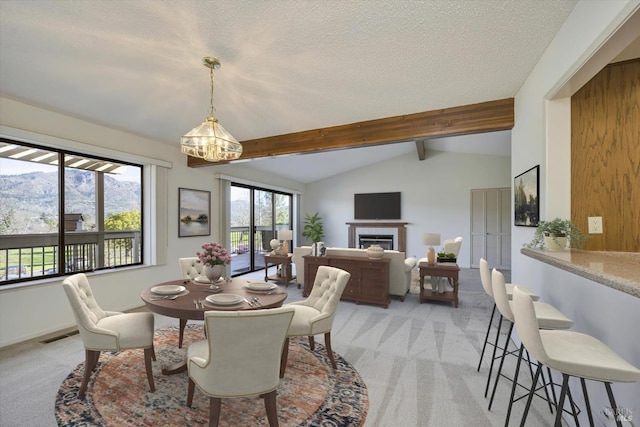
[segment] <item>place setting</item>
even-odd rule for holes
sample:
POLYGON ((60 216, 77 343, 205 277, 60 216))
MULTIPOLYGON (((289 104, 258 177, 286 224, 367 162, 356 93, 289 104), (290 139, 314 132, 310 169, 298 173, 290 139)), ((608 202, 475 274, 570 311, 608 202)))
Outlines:
POLYGON ((277 284, 268 282, 248 281, 244 286, 245 290, 248 292, 268 295, 273 294, 282 293, 277 284))
POLYGON ((234 306, 242 303, 247 302, 245 298, 239 295, 235 294, 225 293, 220 293, 222 294, 208 295, 203 301, 203 305, 215 308, 216 307, 223 306, 227 307, 230 306, 234 306))
POLYGON ((181 296, 187 295, 190 292, 184 286, 178 285, 159 285, 151 288, 151 295, 150 299, 152 300, 169 299, 173 300, 181 296))

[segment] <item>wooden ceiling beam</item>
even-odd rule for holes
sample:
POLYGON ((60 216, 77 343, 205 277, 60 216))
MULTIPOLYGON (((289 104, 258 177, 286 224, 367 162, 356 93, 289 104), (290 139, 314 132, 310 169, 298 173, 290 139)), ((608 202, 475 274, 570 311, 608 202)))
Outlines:
MULTIPOLYGON (((400 142, 416 139, 450 136, 509 130, 514 126, 514 102, 513 98, 494 101, 372 120, 275 136, 242 141, 243 153, 239 160, 244 160, 290 154, 315 152, 362 147, 400 142)), ((187 163, 189 167, 200 167, 233 162, 222 162, 212 163, 202 159, 189 156, 187 163)))

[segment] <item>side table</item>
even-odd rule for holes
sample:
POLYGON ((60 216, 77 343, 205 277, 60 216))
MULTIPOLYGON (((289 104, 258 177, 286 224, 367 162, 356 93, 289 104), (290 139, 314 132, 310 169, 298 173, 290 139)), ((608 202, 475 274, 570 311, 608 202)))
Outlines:
MULTIPOLYGON (((296 278, 292 273, 291 263, 292 263, 293 254, 281 255, 276 255, 264 254, 265 274, 265 282, 270 280, 283 283, 288 286, 290 282, 296 278), (275 266, 282 265, 281 271, 276 270, 276 274, 271 276, 268 275, 268 271, 270 264, 275 266)), ((298 284, 298 288, 300 288, 300 284, 298 284)))
POLYGON ((431 265, 425 262, 419 263, 420 281, 420 304, 425 300, 433 300, 453 302, 457 308, 459 303, 458 296, 458 289, 459 285, 458 278, 460 269, 457 264, 449 263, 438 263, 431 265), (446 291, 443 293, 438 293, 432 289, 426 289, 424 283, 424 276, 439 277, 446 278, 453 288, 453 291, 446 291))

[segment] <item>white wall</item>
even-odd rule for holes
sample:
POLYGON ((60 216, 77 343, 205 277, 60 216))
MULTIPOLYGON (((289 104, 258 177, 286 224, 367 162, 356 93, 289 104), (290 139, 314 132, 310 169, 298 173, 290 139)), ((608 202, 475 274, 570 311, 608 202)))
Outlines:
MULTIPOLYGON (((616 38, 611 37, 640 6, 640 1, 596 1, 580 0, 515 98, 515 126, 512 131, 512 177, 537 164, 541 165, 541 219, 552 219, 557 216, 570 218, 570 134, 567 121, 570 116, 570 104, 567 98, 580 87, 571 87, 571 78, 579 73, 584 64, 594 61, 600 48, 616 38), (559 92, 565 98, 551 99, 559 92)), ((551 303, 575 321, 573 330, 590 334, 603 341, 636 367, 640 367, 640 336, 636 330, 640 316, 639 299, 524 256, 520 252, 521 246, 531 240, 534 229, 513 226, 512 239, 512 282, 524 284, 539 292, 543 300, 551 303)), ((634 411, 636 418, 640 402, 640 383, 629 385, 613 385, 618 405, 634 411)), ((602 410, 610 405, 603 392, 603 386, 598 383, 589 386, 592 407, 596 418, 604 425, 602 410)), ((626 45, 612 47, 610 42, 606 50, 608 58, 599 58, 603 66, 617 55, 626 45)), ((583 395, 577 386, 573 391, 573 396, 581 405, 583 395)), ((635 25, 632 30, 640 37, 640 26, 635 25)), ((587 422, 583 411, 580 421, 587 422)), ((601 69, 594 69, 590 78, 601 69)))
MULTIPOLYGON (((284 183, 281 179, 238 166, 191 168, 186 167, 186 158, 179 150, 179 136, 176 136, 176 144, 172 146, 28 105, 5 98, 0 98, 0 125, 13 129, 29 131, 34 136, 33 141, 38 143, 38 134, 64 139, 75 148, 78 141, 88 150, 108 149, 118 153, 126 153, 173 163, 168 172, 168 192, 164 215, 168 217, 166 257, 167 265, 149 266, 89 273, 92 287, 103 309, 121 311, 141 306, 140 292, 150 285, 181 277, 177 259, 184 256, 194 256, 202 243, 219 239, 218 209, 219 205, 218 184, 214 177, 216 173, 222 172, 251 178, 261 183, 280 185, 284 183), (178 190, 181 187, 212 191, 212 236, 178 238, 178 190)), ((62 287, 60 278, 37 281, 37 284, 0 286, 0 347, 37 337, 75 325, 73 316, 62 287)), ((286 181, 287 187, 299 189, 303 188, 301 183, 286 181)))
POLYGON ((354 221, 353 193, 388 192, 401 191, 402 222, 407 222, 407 256, 426 257, 426 247, 422 245, 422 233, 427 232, 440 233, 443 240, 460 236, 464 239, 458 259, 460 266, 466 268, 470 266, 470 189, 511 187, 510 158, 506 157, 430 151, 426 160, 419 162, 417 153, 410 153, 307 185, 303 199, 303 212, 312 213, 319 212, 324 221, 326 236, 324 240, 327 246, 346 247, 348 242, 348 229, 346 222, 354 221))

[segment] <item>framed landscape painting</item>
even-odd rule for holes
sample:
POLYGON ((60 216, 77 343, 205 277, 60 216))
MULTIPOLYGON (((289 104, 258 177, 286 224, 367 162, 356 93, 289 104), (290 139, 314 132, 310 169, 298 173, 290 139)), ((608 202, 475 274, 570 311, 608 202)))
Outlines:
POLYGON ((202 236, 206 236, 210 235, 210 215, 211 211, 210 200, 210 192, 206 191, 182 188, 179 188, 179 237, 202 236))
POLYGON ((539 165, 538 165, 515 177, 514 182, 515 225, 520 226, 537 227, 539 219, 539 165))

